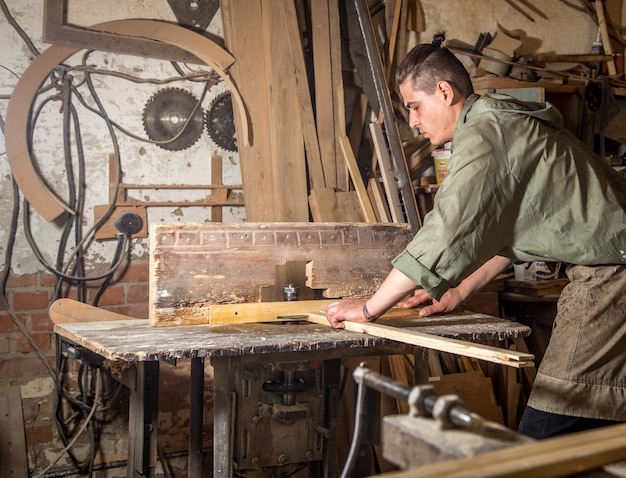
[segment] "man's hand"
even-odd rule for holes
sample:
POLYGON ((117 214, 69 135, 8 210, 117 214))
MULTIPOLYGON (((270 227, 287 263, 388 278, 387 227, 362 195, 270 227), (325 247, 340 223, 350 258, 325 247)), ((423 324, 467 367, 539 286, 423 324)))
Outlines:
POLYGON ((456 309, 461 306, 464 301, 462 294, 457 288, 452 288, 445 292, 440 301, 432 299, 424 289, 417 289, 412 296, 398 303, 397 306, 403 308, 413 308, 430 300, 432 300, 432 304, 424 307, 420 310, 419 315, 421 317, 426 317, 438 313, 449 312, 456 309))
POLYGON ((423 289, 419 288, 414 291, 412 296, 405 299, 401 301, 397 304, 397 307, 402 308, 414 308, 423 303, 431 300, 431 298, 427 292, 423 289))
POLYGON ((344 328, 343 321, 347 320, 355 322, 369 322, 363 314, 364 301, 349 298, 330 303, 327 307, 326 316, 333 328, 344 328))

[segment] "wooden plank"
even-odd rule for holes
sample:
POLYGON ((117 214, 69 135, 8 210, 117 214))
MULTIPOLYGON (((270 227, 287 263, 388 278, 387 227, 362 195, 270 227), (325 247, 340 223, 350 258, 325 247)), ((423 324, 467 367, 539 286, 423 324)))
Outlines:
MULTIPOLYGON (((266 53, 264 47, 264 37, 261 23, 262 15, 261 0, 224 0, 219 3, 221 8, 226 49, 236 58, 236 62, 231 66, 229 71, 245 103, 249 119, 251 140, 249 144, 238 144, 241 171, 245 194, 246 218, 250 221, 275 221, 275 206, 279 192, 275 188, 273 180, 273 159, 271 155, 270 137, 274 133, 267 117, 270 110, 267 79, 265 74, 266 66, 266 53)), ((243 131, 246 126, 247 119, 235 109, 234 118, 237 132, 243 131)))
MULTIPOLYGON (((223 158, 215 153, 211 158, 211 183, 214 185, 222 185, 222 174, 223 158)), ((210 192, 212 198, 221 203, 227 201, 228 189, 217 189, 210 192)), ((211 222, 222 222, 223 216, 223 211, 222 206, 211 206, 211 222)))
POLYGON ((254 223, 152 224, 150 231, 150 325, 179 325, 206 324, 208 320, 207 308, 214 304, 260 302, 261 292, 264 288, 277 286, 277 267, 292 262, 303 262, 307 265, 302 277, 307 287, 327 298, 350 296, 370 296, 391 270, 391 259, 401 252, 411 240, 411 231, 407 225, 350 223, 254 223))
POLYGON ((309 315, 310 311, 318 311, 327 307, 334 300, 300 300, 290 302, 286 301, 282 302, 267 302, 240 304, 225 304, 211 305, 209 309, 209 325, 253 323, 266 322, 302 320, 306 319, 309 315))
POLYGON ((349 191, 349 177, 347 168, 345 163, 339 160, 341 156, 341 148, 336 139, 347 134, 344 87, 343 80, 342 51, 342 39, 340 21, 339 0, 328 0, 328 14, 330 49, 330 64, 332 79, 332 103, 334 122, 334 127, 336 175, 336 185, 339 190, 349 191))
MULTIPOLYGON (((146 208, 144 207, 121 206, 121 207, 116 206, 107 220, 96 230, 95 237, 96 240, 111 239, 116 239, 120 232, 115 226, 115 223, 119 217, 126 213, 131 213, 137 215, 142 221, 142 227, 136 234, 132 234, 132 237, 148 237, 147 219, 146 208)), ((94 221, 97 221, 102 218, 105 212, 109 209, 110 205, 96 205, 93 207, 94 221)))
POLYGON ((395 176, 385 141, 381 125, 374 121, 370 126, 371 133, 379 163, 385 191, 393 222, 397 223, 404 222, 404 217, 395 176))
MULTIPOLYGON (((440 395, 454 394, 459 396, 469 410, 478 414, 487 419, 500 424, 504 424, 501 408, 497 404, 493 384, 490 378, 484 376, 481 371, 471 371, 467 372, 444 375, 430 378, 428 383, 434 386, 436 392, 440 395)), ((515 372, 517 371, 513 368, 506 368, 515 372)))
POLYGON ((366 117, 368 110, 368 99, 364 94, 358 93, 355 98, 353 104, 352 116, 351 118, 349 135, 352 150, 356 152, 358 157, 358 152, 360 148, 366 117))
POLYGON ((444 476, 448 478, 474 477, 491 478, 497 477, 522 478, 531 476, 535 478, 572 476, 626 459, 626 448, 624 444, 626 433, 626 423, 593 430, 575 433, 485 453, 471 457, 445 461, 403 471, 387 474, 391 478, 438 478, 444 476))
POLYGON ((339 222, 338 204, 334 188, 314 188, 316 189, 311 189, 309 197, 309 205, 312 217, 314 222, 339 222))
MULTIPOLYGON (((605 55, 612 55, 613 51, 605 17, 604 2, 603 0, 596 0, 594 1, 600 35, 602 40, 602 42, 605 55)), ((607 67, 609 76, 616 75, 616 67, 613 57, 611 60, 607 61, 607 67)))
POLYGON ((551 295, 558 295, 567 284, 569 280, 565 278, 561 279, 538 280, 526 281, 521 281, 513 279, 505 279, 504 283, 506 292, 513 292, 536 297, 539 297, 551 295))
POLYGON ((309 212, 307 198, 308 191, 301 115, 300 108, 293 107, 298 103, 298 88, 296 84, 295 68, 289 50, 289 41, 282 14, 281 2, 262 2, 262 26, 264 35, 265 72, 268 89, 267 93, 269 110, 265 113, 270 125, 269 137, 270 149, 270 161, 273 173, 273 186, 275 193, 274 214, 269 220, 290 222, 309 221, 309 212))
MULTIPOLYGON (((488 361, 517 368, 534 366, 534 355, 513 351, 444 337, 440 337, 413 331, 409 331, 396 327, 373 323, 365 323, 344 321, 345 330, 365 333, 379 337, 427 348, 488 361)), ((321 325, 330 325, 324 312, 310 314, 307 320, 321 325)))
POLYGON ((376 214, 377 222, 391 222, 389 209, 380 183, 377 178, 370 178, 368 182, 368 189, 367 189, 369 197, 376 214))
POLYGON ((335 123, 332 64, 331 65, 331 47, 329 11, 329 0, 318 0, 311 3, 311 26, 313 45, 313 63, 314 67, 316 114, 317 129, 326 187, 338 188, 335 138, 336 134, 335 123))
MULTIPOLYGON (((396 63, 396 50, 399 44, 404 50, 405 40, 404 35, 405 25, 400 23, 401 19, 402 10, 406 8, 406 3, 401 0, 395 0, 395 4, 393 8, 393 18, 388 48, 387 56, 385 64, 385 77, 387 84, 391 84, 391 79, 394 67, 396 63)), ((382 112, 379 116, 379 122, 382 123, 382 112)))
POLYGON ((337 221, 344 222, 364 222, 365 220, 359 198, 356 191, 337 191, 335 195, 337 202, 337 221))
POLYGON ((0 476, 5 477, 24 477, 29 476, 26 442, 24 426, 23 411, 21 397, 20 386, 16 385, 6 385, 5 383, 0 399, 0 476))
POLYGON ((294 2, 279 2, 286 30, 289 49, 294 69, 297 91, 297 96, 303 133, 310 184, 311 189, 322 188, 326 186, 318 139, 312 102, 310 94, 309 85, 298 23, 297 14, 294 2))
POLYGON ((350 142, 347 136, 343 136, 338 138, 343 154, 346 163, 359 200, 360 205, 366 222, 372 223, 376 222, 376 216, 368 195, 355 157, 351 147, 350 142))

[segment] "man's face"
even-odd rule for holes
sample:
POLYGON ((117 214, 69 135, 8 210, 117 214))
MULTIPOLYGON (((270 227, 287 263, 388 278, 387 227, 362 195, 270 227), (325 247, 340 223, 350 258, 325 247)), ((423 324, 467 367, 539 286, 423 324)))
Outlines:
POLYGON ((457 118, 456 110, 452 106, 453 91, 447 82, 439 82, 433 94, 429 95, 420 90, 414 90, 410 81, 405 81, 399 87, 404 103, 409 112, 409 127, 419 129, 420 133, 434 145, 441 145, 452 140, 457 118))

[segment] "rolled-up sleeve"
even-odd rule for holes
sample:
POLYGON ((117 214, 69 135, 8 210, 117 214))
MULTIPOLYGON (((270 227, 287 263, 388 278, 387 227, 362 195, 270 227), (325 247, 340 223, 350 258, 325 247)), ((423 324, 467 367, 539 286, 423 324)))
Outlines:
POLYGON ((450 159, 448 176, 437 193, 433 210, 427 214, 423 225, 411 242, 392 262, 395 267, 437 299, 490 258, 499 253, 510 241, 517 212, 516 208, 515 191, 516 178, 512 175, 508 164, 506 140, 495 117, 486 114, 480 122, 474 121, 456 132, 453 143, 453 152, 450 159))

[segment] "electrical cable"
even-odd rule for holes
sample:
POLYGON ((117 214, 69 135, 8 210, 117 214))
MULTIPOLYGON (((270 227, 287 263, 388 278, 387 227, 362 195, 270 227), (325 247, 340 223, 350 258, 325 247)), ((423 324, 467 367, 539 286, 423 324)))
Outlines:
POLYGON ((359 383, 358 386, 356 407, 355 414, 355 422, 352 440, 347 459, 340 478, 348 478, 351 476, 358 454, 358 449, 360 445, 361 436, 363 429, 363 425, 365 418, 365 413, 364 409, 365 401, 366 387, 364 383, 359 383))
MULTIPOLYGON (((68 452, 87 427, 91 421, 99 404, 100 400, 100 386, 96 385, 95 396, 93 405, 91 409, 84 422, 79 430, 73 438, 58 455, 36 478, 40 478, 52 468, 59 460, 65 452, 68 452)), ((100 375, 98 372, 98 378, 100 375)))
POLYGON ((16 31, 20 36, 34 56, 39 56, 40 53, 31 40, 25 32, 17 22, 11 14, 4 0, 0 0, 0 9, 3 13, 8 22, 16 31))
MULTIPOLYGON (((102 274, 87 277, 71 276, 61 272, 47 263, 33 238, 29 223, 29 203, 24 199, 24 211, 23 215, 24 223, 24 233, 33 251, 35 256, 44 267, 52 273, 69 281, 79 281, 90 282, 104 279, 116 271, 124 262, 125 256, 121 256, 112 269, 102 274)), ((130 241, 125 241, 129 248, 130 246, 130 241)))
MULTIPOLYGON (((50 364, 48 360, 35 342, 30 333, 15 314, 8 301, 6 295, 6 286, 10 271, 12 260, 12 256, 17 230, 19 215, 19 190, 17 184, 12 176, 11 177, 13 204, 5 254, 4 268, 0 277, 0 299, 5 310, 15 325, 20 331, 26 339, 37 356, 42 362, 50 375, 54 380, 56 373, 50 364)), ((0 115, 0 127, 4 135, 4 120, 0 115)), ((55 386, 59 387, 55 380, 55 386)))
MULTIPOLYGON (((85 471, 86 463, 89 476, 93 474, 99 436, 99 424, 93 420, 96 410, 108 408, 112 402, 103 408, 102 393, 104 389, 102 371, 92 366, 84 373, 85 367, 82 363, 79 381, 81 392, 75 399, 62 389, 59 372, 61 359, 60 348, 57 336, 57 366, 56 371, 34 341, 30 333, 13 312, 7 299, 6 285, 9 277, 20 211, 20 196, 18 186, 11 176, 13 191, 13 209, 5 254, 5 261, 0 282, 1 301, 4 308, 52 377, 58 399, 56 421, 65 447, 56 458, 39 476, 43 476, 67 451, 75 462, 76 461, 70 450, 78 438, 87 430, 89 434, 89 453, 83 464, 81 471, 85 471), (60 403, 65 397, 79 412, 72 415, 66 422, 68 424, 81 416, 84 422, 74 438, 68 443, 64 436, 60 403), (86 406, 96 394, 91 407, 86 406)), ((125 259, 121 252, 127 245, 130 258, 130 241, 125 237, 120 239, 115 255, 121 259, 112 261, 112 270, 101 276, 86 279, 84 268, 84 247, 93 234, 82 236, 82 222, 86 189, 84 151, 80 131, 80 123, 76 109, 72 103, 72 92, 76 88, 66 70, 61 68, 50 73, 48 85, 38 90, 38 97, 54 88, 58 89, 56 95, 44 99, 38 106, 31 119, 27 133, 31 148, 34 129, 41 111, 51 101, 60 99, 62 103, 63 144, 70 201, 76 212, 73 223, 76 246, 72 252, 66 271, 73 265, 76 277, 60 274, 67 280, 82 279, 77 285, 84 290, 79 295, 85 297, 83 281, 104 279, 107 284, 125 259), (76 141, 76 155, 78 164, 77 181, 74 174, 71 135, 72 124, 76 141)), ((71 218, 68 214, 59 249, 56 268, 49 267, 44 260, 43 265, 58 277, 63 263, 63 255, 72 226, 71 218)), ((28 202, 24 199, 24 227, 28 242, 40 261, 43 258, 31 234, 28 202)), ((0 8, 35 54, 39 54, 24 32, 9 14, 4 1, 0 0, 0 8)), ((104 397, 116 397, 121 387, 118 382, 104 397)), ((113 134, 117 156, 119 160, 119 151, 116 140, 113 134)), ((0 115, 0 125, 4 134, 4 121, 0 115)), ((18 77, 15 73, 7 68, 3 67, 18 77)), ((95 225, 92 231, 99 227, 95 225)))
MULTIPOLYGON (((105 278, 98 290, 93 300, 92 305, 97 307, 100 299, 102 295, 105 291, 111 280, 112 276, 108 276, 110 277, 105 278)), ((121 233, 117 235, 117 245, 112 262, 111 268, 119 259, 119 257, 123 248, 124 240, 125 235, 121 233)), ((128 241, 128 234, 126 237, 128 241)))
POLYGON ((208 81, 213 80, 217 82, 222 80, 213 72, 211 71, 188 74, 179 69, 180 75, 163 79, 153 78, 143 78, 125 73, 111 70, 106 70, 84 64, 79 66, 68 66, 65 68, 69 71, 88 72, 93 75, 98 75, 111 76, 127 80, 139 84, 147 84, 147 83, 159 85, 167 84, 180 81, 208 81))

